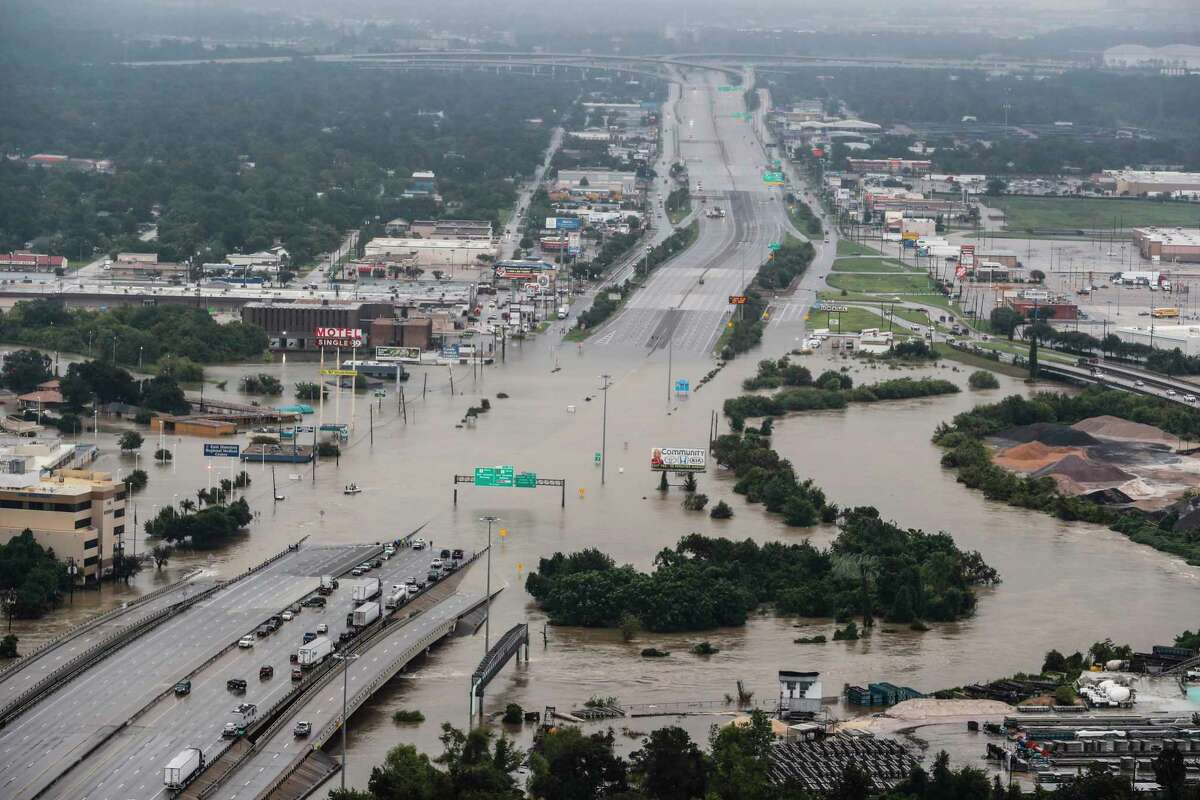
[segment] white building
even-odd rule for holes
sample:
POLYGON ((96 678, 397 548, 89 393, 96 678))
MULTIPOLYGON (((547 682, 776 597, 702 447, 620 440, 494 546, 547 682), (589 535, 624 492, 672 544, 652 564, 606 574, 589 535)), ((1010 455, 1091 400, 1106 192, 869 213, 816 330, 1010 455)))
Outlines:
POLYGON ((1116 328, 1114 332, 1124 341, 1134 344, 1140 344, 1150 346, 1156 349, 1170 350, 1178 348, 1185 356, 1200 356, 1200 326, 1172 324, 1163 325, 1153 324, 1154 325, 1116 328))
POLYGON ((590 169, 560 170, 555 182, 555 188, 561 191, 577 192, 583 194, 609 194, 622 197, 632 196, 636 190, 637 173, 594 168, 590 169))
POLYGON ((414 258, 416 265, 421 267, 466 266, 476 266, 480 264, 479 255, 496 257, 497 247, 491 240, 473 239, 438 239, 378 237, 365 244, 364 255, 365 259, 414 258))

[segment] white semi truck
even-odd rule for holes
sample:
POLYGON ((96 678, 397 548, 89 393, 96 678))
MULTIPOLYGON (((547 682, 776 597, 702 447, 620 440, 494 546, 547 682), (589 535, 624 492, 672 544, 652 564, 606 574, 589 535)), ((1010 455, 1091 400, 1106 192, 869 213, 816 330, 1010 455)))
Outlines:
POLYGON ((185 788, 200 772, 203 768, 205 763, 203 753, 199 748, 194 747, 185 749, 176 755, 164 768, 164 784, 168 789, 177 790, 185 788))

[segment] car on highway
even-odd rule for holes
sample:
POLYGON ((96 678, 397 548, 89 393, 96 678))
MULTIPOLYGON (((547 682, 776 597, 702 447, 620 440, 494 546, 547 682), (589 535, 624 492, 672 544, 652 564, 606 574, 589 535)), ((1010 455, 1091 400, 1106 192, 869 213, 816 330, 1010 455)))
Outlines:
POLYGON ((447 560, 451 558, 451 550, 444 548, 440 552, 440 559, 447 560))
POLYGON ((1141 380, 1136 380, 1135 382, 1135 386, 1140 387, 1144 387, 1145 383, 1141 380))
POLYGON ((365 574, 365 570, 361 566, 357 566, 351 570, 351 575, 354 577, 359 577, 365 574))
POLYGON ((328 632, 328 624, 324 623, 320 623, 317 627, 317 634, 324 634, 328 632))
POLYGON ((273 678, 274 672, 274 667, 268 664, 260 667, 259 674, 259 678, 264 680, 273 678))
POLYGON ((430 570, 439 570, 443 567, 443 562, 441 558, 436 558, 431 561, 430 566, 430 570))
POLYGON ((299 681, 303 680, 304 674, 302 667, 296 665, 291 668, 291 681, 299 681))
POLYGON ((412 550, 423 550, 426 545, 425 541, 421 538, 416 538, 412 544, 412 550))
POLYGON ((302 603, 305 607, 324 608, 327 602, 325 597, 318 595, 307 597, 302 603))
POLYGON ((1182 399, 1186 402, 1193 403, 1197 402, 1197 399, 1195 395, 1188 394, 1184 395, 1182 399))
POLYGON ((298 721, 293 732, 295 737, 300 738, 306 737, 310 735, 312 730, 311 722, 305 721, 298 721))
POLYGON ((317 633, 310 631, 304 633, 303 638, 303 644, 307 644, 317 638, 317 633))
POLYGON ((279 616, 284 622, 291 621, 294 617, 293 613, 289 610, 290 611, 285 611, 279 616))
POLYGON ((242 637, 238 642, 238 647, 244 649, 249 648, 253 648, 255 644, 255 637, 248 635, 242 637))
POLYGON ((184 696, 190 694, 191 690, 191 682, 188 678, 177 682, 174 687, 174 692, 176 696, 184 696))
POLYGON ((452 552, 451 558, 461 561, 464 557, 463 550, 460 548, 455 548, 452 552))
POLYGON ((227 690, 236 693, 244 693, 247 687, 247 683, 246 679, 232 678, 227 680, 227 690))

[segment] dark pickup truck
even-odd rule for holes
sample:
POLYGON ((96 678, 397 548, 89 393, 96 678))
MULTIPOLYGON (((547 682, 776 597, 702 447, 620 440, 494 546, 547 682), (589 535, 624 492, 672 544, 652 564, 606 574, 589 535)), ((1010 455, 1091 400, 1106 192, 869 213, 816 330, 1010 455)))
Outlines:
POLYGON ((232 679, 227 680, 227 690, 236 693, 245 693, 247 686, 247 681, 243 679, 232 678, 232 679))

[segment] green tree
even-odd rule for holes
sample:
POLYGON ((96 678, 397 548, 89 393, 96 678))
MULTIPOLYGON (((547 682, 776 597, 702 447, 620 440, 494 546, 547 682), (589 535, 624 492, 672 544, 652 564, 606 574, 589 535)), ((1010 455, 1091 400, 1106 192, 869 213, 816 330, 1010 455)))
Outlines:
POLYGON ((614 753, 614 735, 612 731, 585 735, 576 727, 564 727, 550 732, 543 738, 542 749, 531 756, 532 774, 528 787, 530 796, 547 800, 592 800, 620 795, 628 790, 627 771, 625 763, 614 753))
POLYGON ((122 480, 129 493, 133 494, 142 491, 148 484, 148 475, 145 470, 139 469, 134 469, 122 480))
POLYGON ((1030 338, 1030 345, 1028 357, 1028 367, 1030 378, 1035 380, 1038 376, 1038 339, 1036 335, 1030 338))
POLYGON ((1155 758, 1152 763, 1155 780, 1164 790, 1167 800, 1180 800, 1186 796, 1187 767, 1182 754, 1179 750, 1172 748, 1162 750, 1155 758))
POLYGON ((988 197, 998 197, 1004 195, 1007 189, 1007 184, 1004 180, 997 177, 992 177, 987 182, 985 192, 988 197))
POLYGON ((673 725, 652 731, 643 741, 642 747, 631 755, 631 775, 635 784, 648 797, 658 800, 687 800, 704 797, 707 791, 709 760, 684 729, 673 725))
POLYGON ((136 431, 126 431, 121 436, 119 440, 119 446, 122 451, 131 451, 138 450, 144 445, 144 439, 141 434, 136 431))
POLYGON ((760 708, 751 713, 749 725, 712 726, 709 741, 712 767, 709 780, 709 790, 722 800, 770 800, 776 795, 770 779, 770 755, 773 739, 769 719, 760 708))
POLYGON ((1015 331, 1025 320, 1021 314, 1009 306, 998 306, 991 311, 989 318, 991 328, 994 333, 1005 336, 1011 341, 1014 337, 1015 331))
POLYGON ((19 640, 17 636, 12 634, 6 634, 0 642, 0 658, 15 658, 19 657, 18 646, 19 640))
POLYGON ((4 355, 3 365, 0 369, 0 384, 18 394, 32 392, 41 383, 47 381, 52 377, 50 356, 34 350, 22 349, 4 355))

